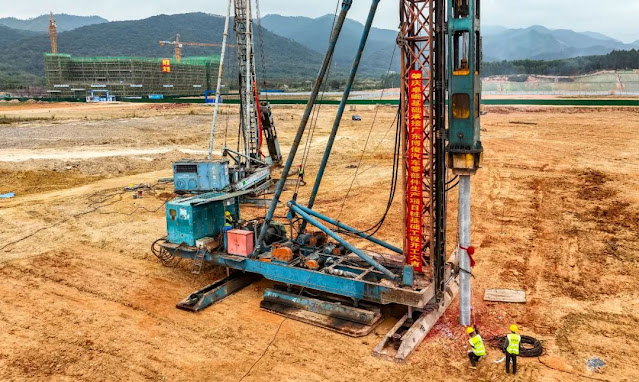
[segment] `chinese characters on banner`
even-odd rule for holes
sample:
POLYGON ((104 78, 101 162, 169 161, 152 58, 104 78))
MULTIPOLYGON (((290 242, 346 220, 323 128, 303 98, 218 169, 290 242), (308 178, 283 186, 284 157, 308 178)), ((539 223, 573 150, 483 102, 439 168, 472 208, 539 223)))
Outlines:
POLYGON ((409 101, 407 135, 407 171, 408 169, 406 196, 407 206, 406 216, 407 254, 407 264, 412 265, 415 271, 421 272, 423 267, 422 252, 423 242, 422 233, 423 211, 423 189, 424 115, 423 78, 423 73, 418 70, 410 70, 409 75, 409 101))
POLYGON ((170 59, 162 59, 162 73, 170 73, 171 71, 171 64, 170 59))

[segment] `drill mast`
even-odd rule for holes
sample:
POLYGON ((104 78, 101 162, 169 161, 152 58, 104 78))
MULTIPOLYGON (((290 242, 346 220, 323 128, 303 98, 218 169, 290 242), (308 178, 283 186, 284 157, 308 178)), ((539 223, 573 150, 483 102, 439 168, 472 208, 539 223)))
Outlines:
MULTIPOLYGON (((255 63, 253 33, 253 27, 251 5, 251 0, 234 0, 235 13, 234 26, 237 42, 237 51, 239 74, 239 89, 241 105, 240 112, 240 117, 244 142, 244 153, 247 157, 258 159, 262 155, 259 153, 260 143, 260 121, 258 117, 259 106, 257 97, 255 63)), ((251 161, 246 162, 247 167, 251 167, 251 161)))
POLYGON ((444 0, 402 0, 400 6, 400 36, 398 40, 401 50, 402 80, 401 89, 401 116, 403 140, 404 166, 403 176, 405 193, 404 200, 406 219, 404 249, 406 260, 416 271, 425 272, 424 265, 432 270, 433 281, 436 285, 436 297, 440 300, 444 287, 446 214, 445 181, 446 172, 445 159, 445 91, 443 76, 445 72, 445 15, 444 0))

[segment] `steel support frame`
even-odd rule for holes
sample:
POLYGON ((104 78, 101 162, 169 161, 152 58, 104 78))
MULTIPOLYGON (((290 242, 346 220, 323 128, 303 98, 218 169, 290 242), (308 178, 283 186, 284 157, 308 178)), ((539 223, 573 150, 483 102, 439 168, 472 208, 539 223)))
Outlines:
MULTIPOLYGON (((407 137, 409 129, 409 70, 419 70, 423 73, 424 125, 424 149, 423 162, 424 166, 423 181, 423 210, 422 233, 423 240, 422 257, 424 262, 430 262, 431 268, 435 268, 433 262, 435 249, 434 174, 435 169, 434 142, 434 70, 433 53, 435 45, 434 20, 435 0, 400 0, 400 36, 398 40, 401 50, 402 81, 401 86, 401 117, 403 168, 403 180, 404 190, 407 190, 408 159, 407 150, 407 137)), ((408 241, 404 233, 404 253, 407 253, 408 241)), ((409 207, 404 192, 404 211, 409 207)))
POLYGON ((288 203, 291 210, 302 217, 304 220, 309 222, 334 240, 343 245, 345 248, 359 257, 371 266, 383 273, 386 278, 392 281, 398 281, 401 279, 385 267, 348 242, 306 212, 307 210, 302 208, 298 205, 292 203, 288 203))
POLYGON ((388 243, 367 234, 363 231, 356 229, 329 217, 319 213, 307 207, 302 206, 294 201, 288 203, 297 207, 308 214, 352 234, 367 240, 401 255, 403 254, 402 250, 388 243))
POLYGON ((436 290, 436 300, 439 302, 443 300, 446 286, 445 272, 446 260, 446 226, 447 204, 446 189, 447 185, 446 146, 446 39, 447 28, 446 23, 446 0, 435 0, 435 34, 436 38, 435 45, 435 63, 434 68, 435 72, 434 107, 433 129, 435 136, 435 172, 434 177, 435 181, 434 192, 435 204, 434 208, 435 216, 435 243, 433 257, 433 280, 436 290))

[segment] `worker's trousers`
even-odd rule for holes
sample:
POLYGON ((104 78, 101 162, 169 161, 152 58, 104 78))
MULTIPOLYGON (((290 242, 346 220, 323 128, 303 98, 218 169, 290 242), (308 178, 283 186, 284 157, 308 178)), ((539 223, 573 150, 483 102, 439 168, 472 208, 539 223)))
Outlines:
POLYGON ((517 360, 518 356, 506 352, 506 359, 505 363, 506 373, 510 373, 510 364, 512 361, 513 370, 513 374, 517 374, 517 360))
POLYGON ((478 362, 481 358, 481 357, 476 355, 472 352, 469 352, 468 355, 470 361, 472 366, 476 366, 478 362))

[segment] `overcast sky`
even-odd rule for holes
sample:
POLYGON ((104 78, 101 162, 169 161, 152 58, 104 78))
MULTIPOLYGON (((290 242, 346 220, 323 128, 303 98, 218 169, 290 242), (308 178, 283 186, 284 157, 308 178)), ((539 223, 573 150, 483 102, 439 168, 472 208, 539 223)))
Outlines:
MULTIPOLYGON (((639 16, 639 0, 483 0, 482 7, 484 25, 501 25, 509 27, 526 27, 532 25, 541 25, 554 29, 564 28, 579 31, 591 31, 603 33, 626 42, 639 40, 638 20, 639 16)), ((95 1, 69 0, 0 0, 0 17, 28 18, 50 12, 83 15, 98 15, 111 20, 123 20, 143 18, 163 13, 169 14, 199 11, 220 14, 224 13, 226 0, 117 0, 95 1)), ((260 0, 262 15, 273 13, 314 17, 334 12, 337 0, 260 0)), ((395 29, 398 22, 398 0, 382 0, 377 17, 376 27, 395 29)), ((361 21, 365 19, 371 0, 353 0, 354 5, 348 16, 361 21)))

